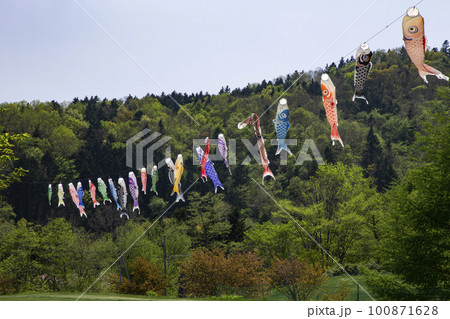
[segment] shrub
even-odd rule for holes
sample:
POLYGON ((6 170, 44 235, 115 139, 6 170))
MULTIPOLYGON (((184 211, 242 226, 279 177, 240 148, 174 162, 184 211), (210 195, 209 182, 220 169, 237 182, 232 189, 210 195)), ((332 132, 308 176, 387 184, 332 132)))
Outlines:
POLYGON ((340 287, 339 288, 336 292, 333 292, 325 291, 321 297, 321 300, 326 301, 346 301, 350 294, 350 289, 345 283, 341 283, 340 287))
POLYGON ((146 295, 152 297, 157 296, 159 295, 155 292, 151 290, 150 290, 146 292, 146 295))
POLYGON ((312 293, 318 289, 324 282, 326 278, 324 271, 320 268, 311 266, 305 262, 297 259, 289 259, 281 260, 275 257, 275 260, 272 261, 270 269, 268 269, 268 275, 273 286, 279 291, 291 300, 307 300, 311 298, 312 293))
POLYGON ((180 281, 180 287, 186 292, 186 296, 191 297, 196 297, 215 296, 217 292, 217 284, 232 287, 247 287, 260 285, 265 280, 265 276, 262 270, 262 262, 255 253, 250 252, 246 253, 231 253, 227 257, 223 251, 217 248, 212 250, 204 249, 197 249, 191 253, 190 257, 182 261, 179 268, 181 274, 180 281))
MULTIPOLYGON (((131 294, 148 295, 149 291, 158 295, 162 295, 164 288, 166 288, 168 284, 168 280, 164 276, 162 269, 155 264, 146 260, 142 256, 137 256, 130 265, 130 280, 122 277, 121 292, 131 294)), ((119 276, 115 274, 110 277, 110 281, 116 288, 117 292, 119 289, 119 276)))
POLYGON ((13 279, 8 277, 4 275, 1 275, 0 278, 0 295, 11 294, 16 293, 17 291, 16 287, 15 289, 15 284, 13 279))

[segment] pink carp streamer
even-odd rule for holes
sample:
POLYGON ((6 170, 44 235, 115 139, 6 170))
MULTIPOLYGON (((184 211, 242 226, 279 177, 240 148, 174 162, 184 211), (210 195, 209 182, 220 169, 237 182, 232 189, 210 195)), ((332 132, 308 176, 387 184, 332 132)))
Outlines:
POLYGON ((264 184, 264 179, 266 176, 270 176, 275 179, 275 178, 269 167, 269 163, 270 163, 268 159, 267 152, 264 145, 264 141, 261 130, 259 117, 255 113, 251 113, 253 114, 245 120, 238 124, 238 128, 241 129, 248 125, 253 125, 254 132, 256 136, 260 155, 261 156, 261 160, 263 167, 263 171, 262 184, 264 184))

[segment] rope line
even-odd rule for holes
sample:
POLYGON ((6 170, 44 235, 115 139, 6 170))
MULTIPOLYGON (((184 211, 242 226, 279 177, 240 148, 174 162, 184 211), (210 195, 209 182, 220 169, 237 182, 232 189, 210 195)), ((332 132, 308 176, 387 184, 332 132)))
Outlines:
MULTIPOLYGON (((352 23, 331 45, 317 58, 313 61, 307 69, 309 69, 333 47, 354 25, 366 12, 376 4, 380 0, 376 0, 359 15, 352 23)), ((129 55, 138 66, 141 66, 141 64, 131 56, 131 54, 119 43, 115 39, 107 30, 103 28, 100 24, 85 8, 81 6, 77 0, 73 0, 91 19, 96 25, 100 28, 128 55, 129 55)), ((286 94, 288 90, 298 82, 305 73, 301 73, 299 77, 266 109, 259 117, 261 118, 264 114, 272 108, 274 104, 286 94)), ((397 21, 404 16, 404 12, 403 14, 396 18, 364 42, 368 42, 373 39, 397 21)), ((58 182, 40 181, 36 182, 26 181, 14 182, 14 184, 55 184, 58 182)), ((358 46, 343 57, 345 58, 356 51, 360 47, 358 46)), ((118 175, 116 173, 105 175, 98 177, 103 178, 108 177, 112 175, 118 175)), ((88 182, 89 178, 82 179, 75 179, 78 181, 84 181, 88 182)), ((417 6, 425 0, 421 0, 414 5, 417 6)), ((171 97, 174 101, 176 103, 181 107, 175 100, 171 97)), ((145 73, 148 72, 142 67, 145 73)), ((72 181, 66 181, 63 183, 67 183, 72 181)), ((153 78, 149 73, 148 75, 153 79, 153 78)), ((192 118, 197 124, 197 122, 192 118)))
MULTIPOLYGON (((138 241, 159 221, 159 219, 163 217, 166 213, 168 211, 172 208, 176 202, 177 201, 174 201, 143 233, 118 257, 107 269, 103 271, 91 285, 84 291, 83 290, 82 294, 75 300, 78 301, 100 280, 111 268, 111 267, 119 261, 136 243, 138 241)), ((190 189, 199 179, 198 178, 185 190, 184 194, 188 192, 190 189)))
POLYGON ((262 185, 259 184, 256 180, 252 178, 253 181, 271 198, 273 202, 283 210, 287 216, 291 218, 300 228, 303 232, 307 234, 310 238, 325 254, 331 258, 333 262, 339 266, 347 276, 355 282, 374 302, 376 300, 367 292, 365 288, 354 279, 345 269, 340 263, 336 261, 330 253, 321 245, 317 242, 315 238, 302 227, 288 212, 288 211, 271 196, 262 185))
MULTIPOLYGON (((367 8, 356 19, 338 38, 338 39, 333 42, 324 52, 309 65, 307 69, 311 69, 311 67, 331 49, 353 26, 368 10, 376 4, 380 0, 376 0, 367 8)), ((298 82, 305 73, 302 73, 280 96, 276 98, 274 102, 259 116, 260 118, 278 102, 296 82, 298 82)), ((364 42, 368 42, 377 36, 394 23, 404 16, 404 13, 398 17, 381 29, 367 40, 364 42)), ((359 46, 353 50, 343 57, 344 58, 348 56, 357 50, 359 46)), ((417 6, 425 0, 421 0, 414 6, 417 6)))
MULTIPOLYGON (((397 21, 404 16, 404 13, 398 17, 390 23, 388 24, 383 28, 376 33, 364 42, 366 42, 366 43, 370 41, 381 33, 386 29, 396 22, 397 21)), ((354 50, 351 51, 346 55, 342 57, 345 58, 354 52, 359 48, 359 46, 354 49, 354 50)), ((414 7, 418 6, 420 3, 424 1, 425 0, 422 0, 418 2, 414 7)))
MULTIPOLYGON (((342 33, 329 47, 310 64, 307 68, 308 70, 327 53, 356 23, 366 12, 376 4, 379 0, 376 0, 370 4, 342 33)), ((259 117, 260 118, 267 112, 271 109, 273 105, 281 99, 294 84, 298 82, 305 73, 302 73, 281 95, 277 98, 272 103, 259 117)))

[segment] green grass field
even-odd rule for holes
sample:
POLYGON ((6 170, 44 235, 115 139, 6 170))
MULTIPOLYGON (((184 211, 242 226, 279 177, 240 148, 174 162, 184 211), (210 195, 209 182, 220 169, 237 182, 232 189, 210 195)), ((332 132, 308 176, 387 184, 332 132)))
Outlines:
MULTIPOLYGON (((0 295, 0 301, 75 301, 79 297, 81 293, 75 292, 62 292, 60 293, 50 292, 48 293, 32 293, 9 295, 0 295)), ((152 297, 137 295, 133 295, 117 294, 113 293, 109 294, 99 294, 94 293, 90 294, 86 294, 79 300, 86 301, 147 301, 170 300, 187 300, 175 297, 152 297)))
MULTIPOLYGON (((208 298, 202 299, 201 298, 195 299, 181 298, 170 296, 165 297, 161 296, 153 297, 138 295, 129 295, 113 293, 107 294, 89 293, 84 295, 80 300, 85 301, 163 301, 176 300, 180 301, 199 300, 213 300, 208 298)), ((47 293, 29 293, 10 295, 0 295, 0 301, 75 301, 82 294, 78 292, 61 292, 59 293, 53 292, 47 293)), ((332 291, 337 291, 343 281, 349 288, 351 292, 349 298, 346 300, 357 301, 357 288, 355 282, 346 276, 339 276, 337 277, 331 277, 324 286, 332 291)), ((285 296, 274 290, 270 294, 260 300, 273 301, 286 300, 285 296)), ((360 289, 359 294, 359 300, 363 301, 372 299, 360 289)), ((353 278, 366 288, 363 276, 358 275, 353 278)))
MULTIPOLYGON (((356 283, 352 279, 347 276, 336 276, 329 279, 325 285, 325 287, 335 291, 339 289, 341 283, 345 283, 350 289, 350 294, 347 300, 350 301, 354 301, 358 300, 357 298, 358 292, 356 283)), ((359 301, 370 301, 372 300, 360 287, 359 292, 359 301)), ((368 288, 362 275, 351 276, 368 291, 368 288)))

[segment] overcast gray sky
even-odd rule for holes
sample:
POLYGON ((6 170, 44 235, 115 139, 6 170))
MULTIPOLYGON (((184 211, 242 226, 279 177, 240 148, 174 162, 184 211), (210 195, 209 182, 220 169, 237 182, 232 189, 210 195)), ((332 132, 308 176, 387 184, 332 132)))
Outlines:
MULTIPOLYGON (((403 13, 420 0, 379 0, 339 41, 333 48, 311 67, 312 62, 326 50, 374 1, 288 0, 269 1, 257 0, 248 1, 240 0, 215 1, 209 0, 174 1, 124 0, 77 0, 159 82, 166 92, 202 92, 217 93, 222 86, 242 87, 249 83, 272 79, 292 72, 313 69, 338 60, 403 13)), ((0 102, 42 100, 70 101, 75 97, 97 95, 101 98, 122 98, 129 94, 141 97, 148 93, 160 94, 162 90, 71 0, 1 0, 0 5, 0 102)), ((450 0, 424 0, 418 7, 425 20, 425 29, 429 46, 440 48, 444 40, 450 39, 450 0)), ((400 19, 370 42, 371 49, 387 49, 403 45, 400 19)))

